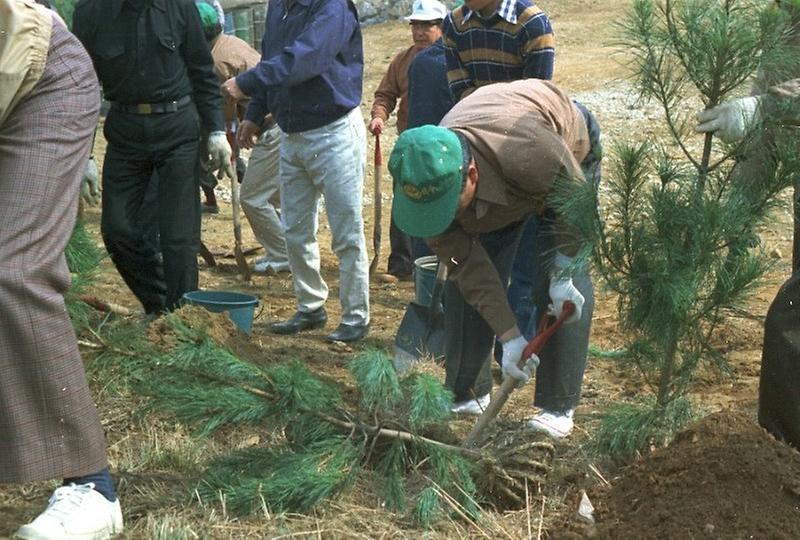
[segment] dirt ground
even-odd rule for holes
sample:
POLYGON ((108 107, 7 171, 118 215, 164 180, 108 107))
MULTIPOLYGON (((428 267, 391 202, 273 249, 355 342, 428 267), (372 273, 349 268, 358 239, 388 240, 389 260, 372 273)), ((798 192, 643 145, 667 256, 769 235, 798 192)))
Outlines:
MULTIPOLYGON (((137 400, 112 391, 112 380, 91 381, 107 434, 111 467, 117 478, 126 521, 125 538, 353 538, 582 537, 594 534, 611 538, 800 538, 800 455, 773 441, 754 425, 763 319, 771 299, 788 273, 791 260, 791 215, 781 209, 760 237, 776 263, 743 312, 731 313, 715 343, 731 362, 731 373, 701 372, 690 397, 702 410, 715 414, 680 437, 670 448, 646 456, 628 468, 619 468, 587 450, 600 416, 608 406, 640 396, 644 388, 610 359, 590 357, 573 435, 557 445, 555 468, 547 483, 531 489, 531 505, 516 512, 486 511, 477 525, 450 519, 429 530, 419 530, 405 518, 386 511, 371 493, 368 480, 309 515, 266 513, 241 520, 228 515, 223 504, 205 505, 192 498, 192 476, 202 462, 227 448, 254 444, 262 434, 239 431, 198 443, 192 441, 186 428, 160 418, 143 419, 131 414, 137 400), (598 530, 577 526, 574 516, 582 489, 586 491, 597 509, 598 530)), ((369 346, 390 350, 394 333, 413 292, 413 283, 371 285, 372 321, 369 338, 353 347, 327 345, 322 337, 338 323, 338 267, 330 249, 330 233, 323 215, 320 222, 323 274, 330 287, 328 328, 286 338, 269 334, 267 324, 293 314, 295 307, 290 276, 255 275, 251 283, 241 283, 231 253, 233 242, 231 213, 221 186, 221 214, 203 216, 203 240, 217 256, 217 268, 201 265, 200 288, 248 292, 260 298, 251 338, 245 346, 247 355, 265 363, 297 358, 334 378, 347 379, 346 364, 355 352, 369 346)), ((542 0, 538 3, 550 14, 557 36, 556 82, 591 107, 603 126, 606 146, 615 137, 634 139, 658 129, 658 113, 652 106, 637 104, 626 77, 624 52, 613 47, 613 22, 618 21, 629 1, 571 0, 542 0)), ((372 95, 391 57, 411 43, 408 26, 398 21, 364 28, 366 71, 362 112, 367 119, 372 95)), ((0 487, 0 539, 42 509, 54 483, 0 487)), ((617 324, 615 299, 598 287, 591 345, 609 352, 625 343, 617 324)), ((106 258, 93 295, 138 310, 138 305, 106 258)), ((501 415, 516 422, 532 415, 533 389, 532 384, 513 394, 501 415)), ((382 183, 383 222, 382 270, 389 250, 388 235, 391 185, 387 174, 382 183)), ((365 178, 365 228, 369 247, 373 226, 372 163, 365 178)), ((85 215, 91 231, 99 232, 99 209, 89 208, 85 215)), ((244 226, 246 248, 258 248, 251 231, 244 226)), ((385 160, 396 136, 390 133, 383 142, 385 160)), ((95 154, 102 157, 104 144, 99 136, 95 154)), ((94 350, 84 348, 85 361, 91 363, 94 350)), ((249 256, 251 262, 264 253, 257 250, 249 256)), ((456 421, 468 430, 469 419, 456 421)))
POLYGON ((725 411, 708 416, 679 435, 669 447, 658 451, 648 458, 630 467, 605 496, 600 495, 601 536, 616 539, 639 538, 754 538, 791 539, 800 537, 800 454, 769 436, 744 412, 725 411))

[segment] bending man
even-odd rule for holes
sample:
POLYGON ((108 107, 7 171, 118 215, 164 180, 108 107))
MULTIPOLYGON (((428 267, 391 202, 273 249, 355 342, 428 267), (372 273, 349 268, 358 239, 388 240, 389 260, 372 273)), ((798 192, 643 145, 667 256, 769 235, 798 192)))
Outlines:
MULTIPOLYGON (((530 375, 515 366, 527 342, 521 333, 504 291, 520 235, 528 219, 538 215, 553 234, 541 235, 553 244, 538 251, 542 265, 550 271, 542 282, 557 314, 567 299, 576 304, 577 311, 542 352, 544 361, 536 379, 536 404, 552 416, 548 432, 555 437, 565 436, 572 429, 572 413, 578 402, 586 357, 593 304, 592 284, 585 269, 577 269, 574 281, 564 271, 572 270, 577 241, 560 228, 547 201, 559 177, 568 182, 585 182, 582 165, 592 153, 585 115, 560 89, 548 82, 530 79, 481 87, 459 103, 444 118, 439 127, 425 126, 402 133, 389 160, 389 168, 396 184, 393 215, 399 227, 413 236, 425 237, 430 248, 449 266, 451 276, 469 306, 456 317, 446 314, 446 386, 453 390, 456 400, 476 403, 476 412, 487 404, 491 387, 490 360, 495 334, 503 344, 502 373, 525 382, 530 375), (459 330, 467 318, 473 331, 464 336, 459 330)), ((459 304, 451 302, 446 293, 444 303, 446 311, 459 304)), ((538 357, 529 366, 538 365, 538 357)), ((538 417, 532 427, 539 427, 538 417)))

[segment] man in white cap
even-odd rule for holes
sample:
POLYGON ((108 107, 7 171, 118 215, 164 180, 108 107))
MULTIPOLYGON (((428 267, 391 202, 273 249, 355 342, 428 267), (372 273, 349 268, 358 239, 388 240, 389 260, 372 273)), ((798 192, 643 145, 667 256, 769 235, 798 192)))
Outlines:
MULTIPOLYGON (((414 0, 411 15, 405 18, 410 23, 413 42, 411 46, 396 55, 391 62, 374 95, 369 131, 375 135, 383 133, 386 122, 397 104, 397 129, 400 134, 406 129, 408 121, 408 69, 415 56, 422 50, 434 44, 442 35, 442 24, 447 12, 445 5, 436 0, 414 0)), ((397 228, 392 219, 390 230, 391 251, 388 262, 388 273, 400 279, 410 279, 413 267, 413 261, 411 257, 411 238, 397 228)))

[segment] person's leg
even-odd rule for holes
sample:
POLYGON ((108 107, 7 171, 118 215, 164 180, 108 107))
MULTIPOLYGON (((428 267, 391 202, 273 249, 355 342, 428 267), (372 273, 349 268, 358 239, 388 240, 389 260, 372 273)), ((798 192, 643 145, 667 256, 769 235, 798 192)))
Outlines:
POLYGON ((541 274, 542 270, 539 266, 536 249, 537 237, 539 233, 539 217, 531 216, 527 221, 522 233, 511 271, 511 277, 507 295, 510 306, 515 315, 520 330, 526 339, 530 340, 536 332, 536 309, 533 296, 533 283, 531 276, 541 274))
POLYGON ((351 113, 324 128, 324 132, 314 134, 311 144, 313 149, 306 161, 306 168, 323 193, 332 236, 332 249, 339 260, 340 280, 339 296, 342 307, 342 324, 352 327, 364 328, 369 324, 369 303, 368 260, 363 229, 362 204, 363 180, 366 150, 366 131, 358 109, 354 109, 351 113))
POLYGON ((166 292, 160 248, 156 242, 155 227, 149 220, 155 217, 144 203, 148 187, 153 179, 153 166, 150 157, 140 149, 130 149, 116 144, 124 139, 123 133, 137 128, 138 119, 115 114, 112 110, 106 120, 105 131, 109 143, 106 150, 103 168, 103 189, 101 223, 102 237, 107 250, 120 275, 133 293, 142 304, 146 313, 158 313, 164 311, 166 292))
POLYGON ((8 199, 0 219, 0 334, 0 482, 23 482, 92 473, 106 467, 104 435, 85 377, 72 325, 65 309, 63 297, 69 286, 69 275, 63 253, 75 223, 80 185, 99 111, 99 90, 87 58, 71 74, 63 59, 85 59, 73 38, 53 36, 44 75, 29 96, 14 109, 0 129, 0 188, 8 199))
POLYGON ((241 186, 240 197, 243 210, 259 243, 265 248, 267 261, 279 265, 288 264, 285 241, 280 220, 279 210, 280 206, 280 129, 275 125, 264 133, 253 149, 241 186))
MULTIPOLYGON (((594 303, 593 287, 588 268, 572 277, 574 285, 584 297, 581 319, 574 323, 564 325, 552 336, 539 354, 540 362, 535 378, 535 396, 534 405, 543 410, 529 422, 532 427, 545 431, 558 438, 567 434, 572 430, 572 413, 579 403, 588 350, 594 303)), ((534 301, 537 314, 537 325, 542 316, 547 316, 549 303, 549 265, 545 262, 552 258, 554 247, 552 243, 553 235, 548 232, 552 226, 552 215, 541 220, 541 230, 537 240, 537 253, 538 269, 532 272, 534 301)))
POLYGON ((410 278, 413 272, 412 247, 412 241, 411 237, 399 229, 396 225, 393 218, 391 219, 389 232, 390 242, 390 254, 388 258, 387 269, 388 274, 404 279, 410 278))
MULTIPOLYGON (((445 313, 445 367, 446 371, 445 386, 454 392, 456 402, 473 399, 489 393, 492 387, 490 360, 495 338, 492 329, 479 313, 466 303, 456 283, 448 280, 445 289, 444 299, 445 313)), ((516 223, 498 231, 481 235, 480 242, 491 258, 503 283, 507 282, 519 238, 523 227, 521 223, 516 223)))
MULTIPOLYGON (((541 362, 536 374, 536 391, 534 404, 543 410, 530 421, 530 426, 547 432, 553 436, 560 437, 569 433, 573 427, 572 414, 579 402, 588 351, 589 339, 594 304, 593 287, 587 268, 573 277, 573 283, 585 299, 580 321, 561 327, 549 341, 539 355, 541 362)), ((547 312, 549 302, 549 269, 545 262, 551 258, 555 249, 550 232, 553 222, 553 215, 547 215, 539 221, 541 232, 537 238, 536 254, 531 270, 533 298, 536 309, 536 324, 547 312)), ((574 102, 584 117, 590 140, 590 151, 581 164, 586 179, 598 186, 602 179, 602 151, 600 126, 593 114, 581 103, 574 102)))
POLYGON ((433 253, 429 247, 425 242, 423 238, 416 237, 412 237, 412 258, 414 262, 421 257, 426 256, 433 255, 433 253))
MULTIPOLYGON (((579 402, 588 351, 590 330, 594 304, 593 284, 587 271, 573 277, 573 284, 584 297, 585 301, 583 306, 581 319, 575 323, 563 325, 549 340, 539 355, 540 363, 536 373, 536 389, 534 405, 546 411, 557 413, 563 413, 574 410, 579 402)), ((547 293, 538 296, 537 307, 541 313, 546 313, 549 297, 547 293), (541 301, 544 296, 547 301, 541 301)))
POLYGON ((159 226, 161 251, 163 256, 164 278, 166 285, 165 309, 172 310, 178 307, 184 293, 198 289, 198 276, 197 255, 199 250, 201 221, 199 193, 198 148, 199 138, 197 113, 192 105, 174 113, 162 115, 153 115, 148 118, 153 134, 154 155, 159 179, 158 189, 159 197, 159 226))
POLYGON ((280 193, 283 225, 288 258, 291 269, 298 310, 303 313, 315 312, 323 307, 328 295, 328 288, 320 273, 320 254, 317 239, 319 203, 320 193, 306 169, 307 152, 313 150, 304 133, 282 135, 280 151, 280 193))
MULTIPOLYGON (((98 116, 100 95, 90 60, 78 42, 59 22, 53 24, 45 70, 33 90, 18 104, 0 128, 0 187, 8 202, 0 216, 0 340, 0 483, 33 481, 69 477, 81 478, 102 472, 107 466, 104 433, 86 379, 73 329, 62 298, 70 285, 64 250, 75 224, 80 186, 98 116)), ((15 537, 64 540, 98 534, 100 538, 122 530, 122 517, 118 501, 111 502, 88 483, 78 487, 58 488, 45 511, 18 531, 15 537)))

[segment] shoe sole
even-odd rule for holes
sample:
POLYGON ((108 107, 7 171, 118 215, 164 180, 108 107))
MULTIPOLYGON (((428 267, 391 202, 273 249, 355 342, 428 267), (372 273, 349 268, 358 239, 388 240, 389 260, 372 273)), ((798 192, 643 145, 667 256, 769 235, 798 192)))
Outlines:
POLYGON ((367 333, 364 334, 364 335, 357 338, 345 340, 341 339, 336 339, 329 335, 325 338, 326 342, 331 343, 339 342, 344 343, 352 343, 360 341, 366 338, 367 337, 367 333))
POLYGON ((327 320, 323 320, 325 321, 316 322, 312 324, 296 330, 288 330, 277 329, 273 327, 270 328, 271 333, 279 335, 293 335, 304 331, 322 328, 327 324, 327 320))
POLYGON ((562 439, 566 437, 570 434, 572 430, 565 432, 557 431, 550 427, 546 427, 542 424, 530 420, 527 424, 528 428, 538 432, 544 433, 554 439, 562 439))

